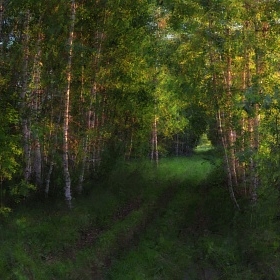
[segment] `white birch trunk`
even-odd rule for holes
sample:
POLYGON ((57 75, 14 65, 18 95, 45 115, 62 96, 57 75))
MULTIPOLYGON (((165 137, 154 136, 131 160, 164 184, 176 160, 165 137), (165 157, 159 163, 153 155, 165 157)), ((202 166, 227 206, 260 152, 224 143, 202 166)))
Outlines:
MULTIPOLYGON (((236 168, 236 154, 235 156, 236 132, 233 130, 232 125, 232 115, 230 111, 231 110, 232 98, 231 88, 232 82, 231 63, 232 63, 231 59, 230 54, 227 54, 226 61, 225 85, 226 87, 226 96, 227 100, 225 105, 229 108, 226 108, 228 116, 227 117, 227 139, 225 136, 224 140, 228 142, 227 147, 229 151, 228 160, 229 160, 229 164, 231 175, 233 185, 236 186, 238 185, 237 175, 236 168)), ((230 33, 228 28, 227 31, 227 35, 230 36, 230 33)))
POLYGON ((71 179, 69 169, 69 127, 70 105, 70 92, 72 73, 72 63, 73 49, 74 31, 75 21, 76 9, 76 5, 75 0, 71 0, 71 18, 70 31, 68 41, 69 52, 68 55, 68 59, 66 75, 67 85, 65 96, 64 118, 63 131, 63 165, 65 184, 64 190, 65 192, 65 198, 70 208, 72 207, 71 200, 72 200, 71 189, 71 179))
POLYGON ((227 150, 227 146, 223 130, 223 126, 222 121, 221 114, 220 110, 218 110, 217 119, 218 119, 219 129, 219 133, 221 138, 224 151, 225 160, 227 173, 228 177, 228 187, 230 195, 231 198, 235 206, 239 211, 240 209, 239 205, 236 199, 233 187, 232 173, 231 172, 230 163, 227 150))

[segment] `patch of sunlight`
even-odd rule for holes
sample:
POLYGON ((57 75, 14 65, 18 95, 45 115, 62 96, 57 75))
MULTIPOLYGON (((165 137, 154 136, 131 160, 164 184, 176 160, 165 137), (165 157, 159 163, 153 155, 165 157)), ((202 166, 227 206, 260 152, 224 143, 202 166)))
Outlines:
POLYGON ((199 141, 199 143, 195 149, 196 152, 205 152, 210 150, 214 148, 213 147, 210 141, 207 136, 208 135, 204 133, 201 137, 199 141))

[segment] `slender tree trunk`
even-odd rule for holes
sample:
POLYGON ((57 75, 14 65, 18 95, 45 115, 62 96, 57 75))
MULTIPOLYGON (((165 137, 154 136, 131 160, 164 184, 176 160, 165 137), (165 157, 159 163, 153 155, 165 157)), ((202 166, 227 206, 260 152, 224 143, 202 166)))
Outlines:
POLYGON ((230 195, 231 198, 235 206, 239 211, 240 209, 240 208, 235 196, 233 185, 232 172, 231 173, 230 163, 228 155, 228 148, 226 142, 226 141, 223 130, 223 126, 222 122, 221 113, 219 109, 217 117, 219 124, 219 132, 221 139, 224 151, 224 155, 225 159, 226 167, 228 178, 228 187, 230 195))
POLYGON ((67 85, 65 96, 64 118, 63 131, 63 164, 65 184, 65 198, 70 208, 72 207, 71 200, 72 200, 71 189, 71 179, 69 169, 69 128, 70 106, 70 91, 72 75, 72 63, 73 49, 74 31, 75 21, 76 9, 76 5, 75 0, 71 0, 71 16, 70 31, 68 41, 69 52, 68 55, 68 59, 66 75, 67 85))
MULTIPOLYGON (((91 102, 88 113, 88 127, 89 131, 96 131, 96 133, 98 128, 98 124, 97 99, 97 87, 96 82, 93 82, 92 88, 91 91, 91 102)), ((92 141, 92 147, 91 151, 88 151, 88 153, 91 152, 91 157, 89 160, 92 164, 93 171, 96 171, 96 154, 97 138, 98 136, 97 132, 93 140, 91 137, 88 139, 88 143, 91 143, 92 141)))
MULTIPOLYGON (((232 115, 230 111, 232 106, 231 103, 232 103, 231 98, 232 100, 231 86, 232 82, 231 65, 231 60, 230 53, 228 53, 226 57, 226 68, 225 79, 226 93, 226 97, 227 115, 228 113, 227 122, 227 137, 225 137, 225 141, 228 141, 229 157, 228 155, 229 164, 231 175, 233 185, 236 187, 238 184, 236 168, 236 158, 235 151, 236 133, 233 129, 232 119, 232 115)), ((227 29, 228 36, 229 38, 229 29, 227 29)))
POLYGON ((2 29, 4 14, 4 0, 0 0, 0 53, 2 53, 3 49, 4 40, 2 32, 3 28, 2 29))
POLYGON ((254 116, 249 118, 248 121, 248 125, 250 136, 250 143, 251 151, 252 155, 250 159, 250 163, 251 187, 251 198, 252 202, 256 202, 257 200, 257 190, 259 186, 258 170, 257 165, 257 161, 256 156, 258 152, 259 148, 259 108, 258 104, 254 104, 254 116))
POLYGON ((234 186, 237 187, 238 185, 237 167, 237 163, 235 151, 236 136, 236 132, 231 128, 229 130, 229 134, 228 136, 229 140, 230 158, 230 162, 232 175, 233 181, 234 186))
MULTIPOLYGON (((41 111, 42 106, 41 101, 42 103, 41 79, 41 57, 42 53, 41 48, 42 35, 40 33, 38 36, 37 49, 36 54, 34 58, 32 79, 33 89, 32 95, 30 98, 30 108, 32 112, 33 116, 33 120, 38 130, 39 130, 39 122, 38 118, 41 111)), ((40 187, 42 184, 42 162, 41 145, 38 131, 32 133, 32 139, 34 144, 33 157, 33 168, 35 175, 35 181, 36 185, 40 187)))
MULTIPOLYGON (((253 115, 249 121, 250 128, 251 134, 250 132, 251 140, 251 147, 253 155, 251 159, 250 165, 251 169, 251 198, 253 202, 257 202, 257 190, 259 186, 258 165, 256 155, 258 154, 259 146, 259 137, 260 115, 260 107, 258 102, 253 103, 253 115)), ((267 30, 268 32, 269 26, 264 23, 260 23, 256 19, 255 26, 255 33, 256 41, 255 50, 255 59, 256 79, 255 84, 256 82, 256 91, 255 93, 257 97, 262 94, 262 77, 265 70, 265 56, 262 44, 262 42, 266 40, 267 30), (263 32, 259 32, 260 26, 263 32)))
POLYGON ((176 136, 176 140, 175 145, 176 143, 175 148, 175 153, 178 158, 179 154, 179 135, 177 132, 176 136))
MULTIPOLYGON (((78 194, 81 194, 83 190, 83 185, 85 173, 86 165, 88 154, 88 137, 87 132, 82 142, 83 148, 82 146, 82 151, 81 168, 78 182, 77 189, 78 194)), ((80 100, 80 104, 83 104, 84 102, 83 91, 84 93, 84 66, 82 66, 81 73, 81 89, 80 100)), ((84 116, 84 114, 82 106, 80 106, 81 115, 84 116)), ((83 54, 82 52, 81 58, 83 59, 83 54)), ((89 130, 89 125, 87 127, 89 130)))
MULTIPOLYGON (((96 161, 97 166, 100 166, 101 162, 101 156, 104 149, 105 141, 105 140, 102 134, 98 131, 97 148, 96 150, 97 162, 96 161)), ((106 112, 107 102, 107 98, 106 94, 104 94, 102 99, 102 103, 101 108, 102 108, 100 121, 98 123, 98 130, 101 130, 105 125, 106 119, 106 112)))
POLYGON ((51 178, 52 173, 53 171, 54 163, 53 159, 51 159, 48 171, 46 175, 45 186, 45 196, 48 197, 49 193, 51 178))
POLYGON ((31 147, 30 143, 31 141, 30 122, 28 119, 29 118, 24 117, 22 120, 23 137, 24 145, 23 151, 24 151, 25 166, 24 173, 24 178, 26 182, 28 182, 30 181, 31 173, 31 147))
POLYGON ((158 149, 158 140, 157 123, 157 118, 155 114, 153 121, 152 128, 151 151, 151 161, 153 161, 158 165, 159 158, 158 149))
MULTIPOLYGON (((244 195, 247 196, 247 191, 248 193, 247 186, 247 171, 246 162, 244 161, 241 166, 241 171, 242 181, 244 188, 244 195)), ((242 132, 241 138, 242 136, 241 150, 244 155, 246 145, 245 140, 245 133, 246 127, 245 129, 246 121, 244 117, 242 119, 242 132)))
MULTIPOLYGON (((216 117, 219 135, 220 142, 221 142, 224 154, 224 162, 225 162, 228 181, 228 188, 231 199, 238 210, 240 210, 239 204, 236 199, 234 191, 233 174, 231 166, 231 160, 229 156, 229 143, 230 141, 226 138, 229 136, 224 129, 224 125, 225 119, 224 112, 222 117, 222 115, 219 103, 220 103, 220 97, 218 94, 218 79, 215 67, 216 60, 215 55, 212 50, 210 53, 210 62, 212 67, 213 65, 213 69, 212 80, 213 90, 215 94, 217 110, 217 114, 216 117)), ((227 95, 225 97, 226 103, 224 108, 228 110, 227 106, 229 106, 229 102, 231 94, 230 87, 231 80, 230 65, 230 59, 228 55, 228 58, 225 79, 227 95)), ((209 24, 209 28, 213 29, 212 28, 212 22, 210 19, 209 24)), ((230 117, 227 118, 230 119, 230 117)))
POLYGON ((34 138, 34 164, 35 182, 38 187, 40 187, 42 184, 42 161, 41 146, 40 141, 38 135, 35 135, 34 138))
MULTIPOLYGON (((45 196, 48 197, 50 186, 51 181, 51 177, 55 164, 55 148, 57 145, 58 141, 57 132, 55 131, 53 135, 53 131, 50 131, 49 138, 49 150, 50 152, 49 159, 50 160, 46 159, 46 164, 48 167, 48 171, 46 175, 45 184, 45 196), (51 139, 54 138, 54 140, 51 139)), ((60 123, 61 119, 62 115, 61 117, 62 111, 59 115, 58 119, 58 123, 60 123)), ((53 120, 53 112, 51 112, 51 120, 53 120)), ((50 126, 52 126, 54 125, 52 122, 50 126)))
MULTIPOLYGON (((245 93, 250 84, 250 70, 249 65, 250 67, 248 50, 246 49, 245 48, 244 57, 244 63, 242 75, 242 89, 244 93, 245 93)), ((246 129, 247 131, 246 125, 248 125, 248 123, 245 117, 242 117, 241 132, 242 141, 241 146, 241 152, 245 152, 246 148, 248 141, 247 143, 246 129)), ((248 186, 247 184, 248 170, 247 165, 245 160, 242 164, 241 168, 242 172, 241 177, 242 175, 242 181, 244 188, 244 193, 246 197, 248 189, 247 191, 248 186)), ((244 98, 243 97, 243 102, 245 102, 244 98)), ((245 27, 247 28, 246 24, 245 27)), ((246 31, 245 29, 244 32, 246 31)))
POLYGON ((256 202, 257 200, 257 182, 256 175, 257 177, 256 163, 255 158, 254 158, 256 150, 255 151, 254 136, 255 133, 254 128, 255 130, 254 123, 254 118, 248 118, 248 128, 250 136, 250 142, 251 154, 249 163, 250 171, 250 193, 252 202, 256 202))
MULTIPOLYGON (((99 69, 100 57, 101 57, 102 47, 104 39, 104 30, 101 32, 97 32, 95 36, 98 48, 97 54, 94 56, 93 63, 93 71, 94 73, 92 83, 90 104, 86 115, 87 121, 87 128, 88 132, 93 130, 97 131, 99 129, 98 124, 98 110, 101 109, 97 105, 97 86, 96 75, 99 69)), ((90 144, 92 141, 91 133, 87 133, 84 139, 83 144, 83 156, 82 161, 81 172, 79 178, 78 189, 78 193, 81 193, 83 189, 83 183, 85 174, 87 167, 87 162, 92 162, 93 166, 93 170, 95 171, 98 163, 97 161, 98 147, 98 140, 96 135, 93 141, 93 151, 90 150, 90 144), (93 156, 90 158, 90 154, 93 156)), ((106 20, 106 16, 104 12, 104 16, 103 25, 104 25, 106 20)), ((98 135, 98 133, 95 134, 98 135)))
POLYGON ((126 149, 125 154, 125 160, 130 160, 132 152, 133 144, 133 129, 131 129, 130 134, 130 138, 129 143, 125 146, 128 146, 124 149, 126 149))
POLYGON ((84 139, 83 148, 83 153, 81 165, 81 169, 79 178, 77 190, 79 194, 81 194, 83 190, 83 185, 85 174, 86 165, 88 153, 88 137, 87 135, 84 139))
POLYGON ((25 181, 29 182, 31 175, 31 135, 30 122, 30 118, 28 114, 28 108, 26 98, 28 87, 28 83, 29 75, 28 71, 29 63, 29 27, 30 13, 28 9, 25 18, 25 22, 23 42, 23 57, 22 80, 22 87, 20 96, 21 102, 21 121, 22 125, 23 145, 24 161, 25 165, 24 172, 24 177, 25 181))

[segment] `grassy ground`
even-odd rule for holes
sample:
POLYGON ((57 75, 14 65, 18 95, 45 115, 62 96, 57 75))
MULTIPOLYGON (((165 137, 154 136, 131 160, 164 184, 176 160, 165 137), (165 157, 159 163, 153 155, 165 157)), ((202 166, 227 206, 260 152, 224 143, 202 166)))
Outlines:
POLYGON ((218 161, 210 152, 198 151, 193 157, 171 158, 162 159, 158 168, 146 161, 141 162, 119 163, 101 184, 88 183, 87 195, 76 198, 74 202, 74 209, 68 211, 63 203, 55 203, 48 201, 30 205, 22 205, 5 220, 1 222, 0 237, 1 241, 0 254, 0 279, 93 279, 132 280, 159 279, 163 280, 190 279, 280 279, 279 222, 274 220, 274 208, 261 220, 260 215, 267 207, 236 213, 232 206, 227 190, 223 183, 223 172, 217 167, 218 161))

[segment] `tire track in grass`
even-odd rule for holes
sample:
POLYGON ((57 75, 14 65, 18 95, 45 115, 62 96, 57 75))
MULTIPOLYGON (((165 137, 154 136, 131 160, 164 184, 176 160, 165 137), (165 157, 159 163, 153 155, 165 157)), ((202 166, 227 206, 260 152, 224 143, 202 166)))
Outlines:
MULTIPOLYGON (((188 221, 186 221, 186 213, 190 215, 190 211, 195 211, 189 199, 189 191, 183 188, 179 190, 177 187, 177 191, 167 205, 164 212, 163 210, 142 234, 138 241, 138 246, 133 248, 124 255, 114 264, 108 274, 106 279, 116 280, 143 279, 182 279, 185 267, 180 260, 181 259, 173 256, 176 254, 177 248, 175 247, 182 245, 177 237, 180 233, 180 231, 188 221), (142 274, 142 278, 138 276, 142 274)), ((193 212, 191 216, 195 216, 193 212)))
MULTIPOLYGON (((133 279, 142 280, 151 279, 170 280, 183 279, 186 271, 186 267, 190 264, 192 260, 191 255, 196 251, 191 244, 187 244, 187 239, 184 240, 181 235, 185 232, 185 228, 193 224, 203 229, 207 226, 207 221, 201 219, 199 207, 200 193, 197 189, 212 169, 210 167, 205 173, 201 173, 200 178, 195 177, 191 177, 189 183, 181 181, 176 188, 176 191, 170 199, 164 210, 154 220, 142 234, 138 240, 137 246, 130 248, 115 261, 109 270, 105 279, 116 280, 129 280, 133 279)), ((199 165, 194 167, 193 171, 196 172, 195 168, 199 168, 200 162, 199 165)))
POLYGON ((63 279, 67 274, 67 280, 76 279, 95 279, 99 280, 104 279, 107 271, 111 265, 112 261, 120 255, 125 250, 135 245, 138 241, 140 235, 145 231, 147 226, 159 215, 163 212, 171 199, 176 192, 176 185, 163 183, 163 187, 157 187, 156 191, 153 191, 151 196, 145 202, 138 197, 132 200, 116 211, 112 216, 112 223, 111 227, 107 228, 91 227, 81 233, 80 237, 75 244, 56 255, 52 255, 48 264, 49 270, 52 270, 53 279, 63 279))
MULTIPOLYGON (((111 228, 111 229, 101 234, 93 245, 89 248, 82 249, 77 255, 77 264, 84 263, 83 259, 87 257, 89 260, 88 264, 90 268, 90 274, 84 275, 85 279, 106 279, 106 275, 114 259, 118 258, 124 252, 135 246, 139 241, 140 236, 145 232, 147 227, 160 215, 166 211, 166 207, 176 192, 176 186, 174 185, 165 187, 156 198, 143 204, 139 209, 133 211, 123 220, 116 222, 111 228)), ((86 271, 77 267, 75 271, 81 271, 78 273, 80 275, 86 271)), ((78 279, 78 274, 76 278, 72 279, 78 279)))
MULTIPOLYGON (((89 227, 89 228, 82 230, 81 229, 80 237, 77 242, 76 245, 76 251, 82 249, 95 243, 98 238, 99 238, 101 234, 110 229, 108 228, 101 227, 99 228, 95 228, 89 227)), ((126 205, 123 206, 118 208, 116 212, 113 214, 112 221, 115 223, 121 220, 123 220, 132 212, 139 209, 142 205, 143 201, 140 196, 139 196, 124 204, 126 205)))
MULTIPOLYGON (((47 254, 42 255, 42 259, 47 262, 48 265, 51 265, 63 259, 67 261, 75 261, 76 257, 76 253, 84 248, 92 246, 104 232, 110 230, 110 227, 106 225, 95 225, 93 226, 91 225, 79 231, 79 236, 74 244, 68 246, 61 250, 54 252, 50 252, 47 254)), ((143 202, 141 197, 137 196, 124 204, 123 206, 117 208, 117 210, 111 214, 112 224, 120 220, 122 220, 132 212, 140 207, 143 202)))

